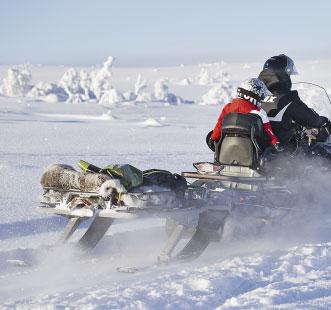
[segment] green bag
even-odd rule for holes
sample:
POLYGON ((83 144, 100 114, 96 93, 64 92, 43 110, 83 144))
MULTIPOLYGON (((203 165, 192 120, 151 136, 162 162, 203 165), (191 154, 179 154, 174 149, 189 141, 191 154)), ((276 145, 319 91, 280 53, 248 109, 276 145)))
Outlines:
POLYGON ((81 169, 86 172, 95 173, 101 173, 106 174, 113 178, 120 179, 120 180, 124 187, 128 190, 135 187, 142 185, 143 181, 143 172, 137 168, 133 166, 128 164, 120 165, 116 164, 112 165, 110 164, 103 168, 100 168, 82 160, 80 160, 78 164, 81 169))
POLYGON ((131 165, 127 164, 120 165, 116 164, 114 165, 109 165, 102 169, 107 172, 107 174, 114 178, 116 178, 120 179, 122 184, 127 188, 125 189, 130 189, 142 185, 143 181, 143 172, 137 168, 131 165))

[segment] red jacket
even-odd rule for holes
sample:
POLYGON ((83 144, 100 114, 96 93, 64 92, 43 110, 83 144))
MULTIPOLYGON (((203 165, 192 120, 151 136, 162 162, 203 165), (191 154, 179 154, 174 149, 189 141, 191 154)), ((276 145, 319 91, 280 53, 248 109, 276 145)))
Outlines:
POLYGON ((221 137, 222 125, 223 120, 226 115, 232 113, 239 113, 246 114, 250 113, 258 115, 261 119, 265 130, 270 139, 272 145, 274 145, 278 142, 277 138, 273 132, 271 128, 270 123, 268 117, 266 113, 263 109, 256 106, 252 103, 246 100, 238 98, 236 98, 226 105, 225 105, 219 117, 216 125, 211 136, 212 141, 217 141, 221 137))

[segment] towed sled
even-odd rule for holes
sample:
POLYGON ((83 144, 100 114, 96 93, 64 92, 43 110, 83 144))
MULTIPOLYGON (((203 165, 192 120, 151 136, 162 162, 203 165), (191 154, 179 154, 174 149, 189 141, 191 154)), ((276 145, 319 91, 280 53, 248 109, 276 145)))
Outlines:
POLYGON ((123 178, 128 169, 101 169, 83 161, 79 163, 84 172, 79 172, 67 165, 53 165, 46 169, 41 178, 41 183, 44 190, 39 210, 48 214, 62 215, 68 219, 68 223, 59 239, 59 243, 67 242, 82 222, 92 218, 91 224, 78 242, 78 246, 84 249, 91 249, 96 246, 116 219, 130 219, 138 217, 154 216, 166 218, 166 229, 168 237, 157 260, 162 261, 193 259, 201 255, 211 242, 220 241, 228 215, 240 209, 245 216, 255 215, 262 221, 270 221, 274 210, 278 217, 282 217, 290 210, 282 207, 293 198, 292 192, 285 186, 277 185, 277 180, 264 169, 266 157, 259 146, 258 139, 263 129, 261 121, 253 115, 231 114, 223 121, 223 135, 216 147, 214 163, 203 162, 194 164, 196 172, 184 172, 180 175, 161 170, 154 169, 145 171, 139 176, 135 175, 129 182, 123 178), (178 250, 179 245, 185 243, 183 247, 178 250), (190 185, 187 180, 194 180, 190 185))
MULTIPOLYGON (((177 222, 168 233, 168 239, 158 257, 158 261, 180 260, 198 257, 213 239, 217 237, 229 212, 225 209, 212 210, 199 206, 195 198, 187 198, 191 188, 187 185, 185 178, 167 171, 152 169, 143 172, 141 185, 128 189, 124 187, 120 179, 106 173, 105 170, 81 161, 80 166, 89 167, 83 172, 79 172, 70 166, 57 164, 49 166, 41 177, 41 183, 44 189, 39 210, 45 213, 64 216, 68 219, 68 223, 59 239, 57 244, 67 242, 83 221, 93 218, 91 224, 78 242, 79 247, 86 250, 94 248, 106 233, 116 219, 130 219, 139 217, 154 216, 158 217, 182 219, 181 223, 177 222), (172 257, 175 248, 184 235, 189 237, 185 245, 172 257)), ((203 188, 194 193, 203 196, 203 188)))

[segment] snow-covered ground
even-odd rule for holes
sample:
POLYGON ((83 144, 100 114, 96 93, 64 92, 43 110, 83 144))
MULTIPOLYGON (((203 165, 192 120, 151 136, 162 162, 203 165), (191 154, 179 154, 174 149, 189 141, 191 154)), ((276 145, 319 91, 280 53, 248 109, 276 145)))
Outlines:
MULTIPOLYGON (((20 308, 89 309, 187 309, 191 308, 212 309, 262 308, 283 309, 325 309, 331 307, 331 232, 325 215, 315 216, 314 225, 308 225, 311 217, 300 214, 301 223, 296 227, 287 227, 262 237, 234 239, 226 226, 225 238, 221 243, 212 245, 204 255, 195 262, 148 269, 133 275, 116 273, 115 268, 122 265, 143 265, 153 262, 165 238, 163 219, 145 219, 115 223, 91 256, 81 258, 70 246, 49 251, 46 246, 52 244, 65 224, 64 220, 43 215, 36 211, 41 190, 39 178, 44 168, 52 163, 66 163, 74 166, 81 159, 103 166, 110 163, 129 163, 141 169, 158 168, 176 172, 191 170, 193 162, 212 161, 213 155, 205 144, 205 135, 213 126, 223 103, 240 80, 257 76, 260 68, 259 64, 218 64, 155 68, 111 68, 111 74, 98 68, 83 68, 88 72, 99 72, 97 83, 88 88, 100 94, 93 99, 84 97, 84 90, 58 96, 61 90, 52 88, 57 97, 26 95, 38 83, 53 83, 60 87, 64 74, 69 68, 62 67, 28 66, 30 76, 12 72, 11 76, 18 84, 7 79, 6 94, 0 97, 0 307, 4 309, 20 308), (12 266, 7 260, 38 260, 37 266, 31 268, 12 266), (105 93, 113 88, 124 96, 113 100, 115 92, 105 93), (175 102, 171 99, 181 97, 187 103, 175 102), (104 93, 108 94, 102 104, 98 104, 104 93), (76 101, 67 98, 78 98, 75 94, 80 94, 80 100, 76 101), (104 81, 111 81, 111 87, 104 81), (124 95, 132 92, 133 96, 124 95)), ((331 93, 331 61, 304 61, 297 64, 301 74, 293 81, 307 81, 323 85, 331 93)), ((300 85, 302 95, 315 109, 331 116, 326 96, 317 88, 300 85)), ((324 191, 312 207, 327 206, 329 199, 325 197, 331 178, 322 176, 313 182, 324 191)), ((8 66, 0 66, 0 81, 8 77, 8 66)), ((65 87, 73 86, 71 77, 65 87)), ((78 238, 83 229, 73 237, 78 238)))

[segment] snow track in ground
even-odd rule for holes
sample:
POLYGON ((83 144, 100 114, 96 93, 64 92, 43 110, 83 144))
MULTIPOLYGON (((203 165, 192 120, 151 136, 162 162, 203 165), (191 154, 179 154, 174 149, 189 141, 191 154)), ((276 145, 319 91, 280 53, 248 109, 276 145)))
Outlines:
MULTIPOLYGON (((331 305, 330 293, 331 285, 330 263, 331 259, 331 243, 308 245, 264 253, 259 253, 226 259, 204 265, 203 260, 191 264, 183 264, 149 269, 134 275, 125 275, 116 273, 112 265, 116 260, 107 259, 87 261, 86 267, 78 262, 76 267, 83 268, 84 274, 80 273, 74 268, 58 267, 57 273, 58 289, 56 294, 40 294, 45 288, 40 284, 38 296, 4 304, 9 307, 66 307, 77 309, 87 307, 91 309, 102 308, 128 309, 135 308, 149 309, 154 308, 181 309, 194 308, 209 309, 219 307, 218 309, 263 309, 270 308, 277 309, 288 308, 292 309, 305 308, 326 308, 331 305), (64 272, 71 272, 71 276, 66 278, 67 283, 60 280, 64 272), (83 287, 76 288, 70 279, 76 282, 84 281, 83 287), (87 269, 93 269, 93 278, 87 269)), ((45 268, 39 271, 44 272, 50 271, 45 268)), ((36 272, 35 276, 41 276, 36 272)))

